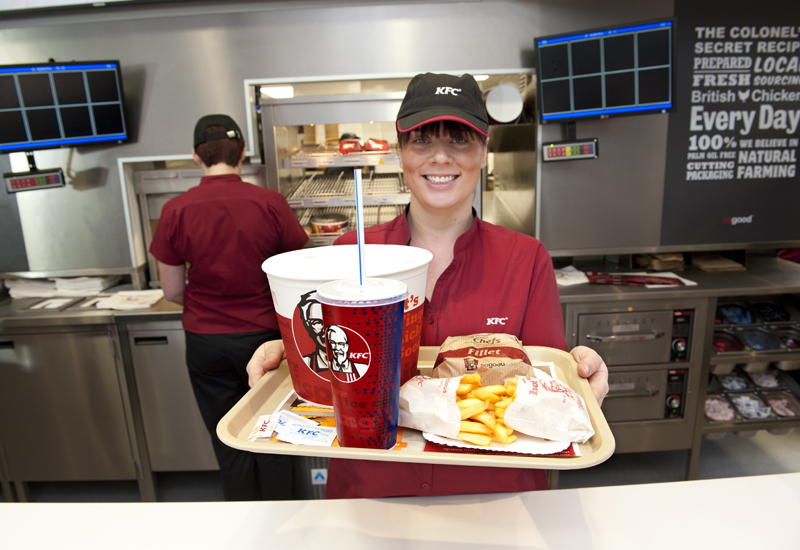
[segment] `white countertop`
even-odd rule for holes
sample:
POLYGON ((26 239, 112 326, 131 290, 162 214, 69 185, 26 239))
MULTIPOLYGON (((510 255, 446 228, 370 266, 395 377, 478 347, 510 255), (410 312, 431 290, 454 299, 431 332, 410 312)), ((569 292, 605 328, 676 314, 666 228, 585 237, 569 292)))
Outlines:
POLYGON ((596 550, 702 548, 797 548, 800 511, 800 473, 727 479, 491 495, 363 500, 222 503, 0 504, 0 542, 3 548, 92 549, 255 549, 407 549, 465 550, 481 548, 568 549, 596 550))

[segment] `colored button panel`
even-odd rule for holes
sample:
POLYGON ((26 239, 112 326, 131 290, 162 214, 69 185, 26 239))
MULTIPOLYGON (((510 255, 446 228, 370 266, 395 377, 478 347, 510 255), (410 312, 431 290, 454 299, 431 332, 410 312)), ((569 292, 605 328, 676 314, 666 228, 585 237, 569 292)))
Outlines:
POLYGON ((589 157, 593 158, 596 156, 595 143, 582 143, 584 144, 564 145, 552 145, 544 148, 545 158, 544 160, 551 160, 562 159, 567 160, 570 158, 584 158, 589 157))

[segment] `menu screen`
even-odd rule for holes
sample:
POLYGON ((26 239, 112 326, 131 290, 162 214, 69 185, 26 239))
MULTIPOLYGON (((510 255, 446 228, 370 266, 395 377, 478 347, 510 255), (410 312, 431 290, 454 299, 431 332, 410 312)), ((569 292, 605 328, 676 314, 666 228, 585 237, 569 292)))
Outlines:
POLYGON ((655 23, 632 25, 595 31, 536 39, 538 83, 540 118, 543 123, 626 114, 666 111, 672 107, 672 20, 655 23))
POLYGON ((112 141, 123 141, 127 139, 119 65, 115 62, 58 64, 0 67, 0 152, 27 151, 46 148, 112 141))

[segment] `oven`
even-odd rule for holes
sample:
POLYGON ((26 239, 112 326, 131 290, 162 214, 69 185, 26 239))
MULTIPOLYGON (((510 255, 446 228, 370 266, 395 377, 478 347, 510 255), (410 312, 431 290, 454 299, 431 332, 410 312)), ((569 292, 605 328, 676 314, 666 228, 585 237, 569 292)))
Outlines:
POLYGON ((615 436, 617 452, 638 452, 662 450, 690 449, 693 444, 703 353, 703 331, 708 324, 708 304, 706 300, 644 300, 631 302, 567 304, 565 311, 567 335, 570 346, 583 345, 597 350, 609 368, 609 391, 601 408, 615 436))

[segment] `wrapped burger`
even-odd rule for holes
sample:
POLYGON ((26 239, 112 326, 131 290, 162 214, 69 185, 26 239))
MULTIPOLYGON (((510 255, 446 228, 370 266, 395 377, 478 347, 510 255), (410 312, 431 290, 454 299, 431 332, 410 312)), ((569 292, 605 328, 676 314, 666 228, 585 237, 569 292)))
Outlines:
POLYGON ((464 336, 448 337, 441 346, 434 364, 433 378, 449 378, 478 372, 484 385, 503 384, 505 380, 517 376, 527 376, 533 374, 531 362, 520 340, 513 335, 486 333, 464 336))

